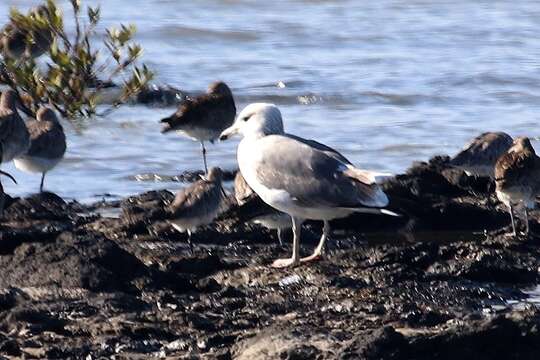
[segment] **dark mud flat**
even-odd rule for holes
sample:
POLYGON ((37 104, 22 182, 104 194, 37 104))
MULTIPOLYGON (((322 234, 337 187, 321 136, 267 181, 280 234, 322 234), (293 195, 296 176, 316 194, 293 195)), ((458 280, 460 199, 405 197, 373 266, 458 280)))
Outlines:
MULTIPOLYGON (((0 227, 0 358, 96 359, 103 358, 130 359, 162 358, 187 359, 538 359, 540 355, 540 310, 528 304, 512 308, 507 302, 526 299, 522 289, 539 283, 540 237, 533 235, 516 239, 504 236, 510 218, 492 194, 492 184, 446 168, 447 158, 434 158, 430 163, 415 164, 407 173, 390 180, 384 186, 392 201, 391 208, 405 215, 401 218, 359 215, 336 222, 326 259, 311 265, 281 271, 267 267, 276 256, 289 256, 290 244, 280 248, 272 233, 244 223, 263 206, 255 201, 240 208, 232 207, 212 226, 196 234, 197 251, 191 256, 183 234, 176 234, 164 221, 163 206, 173 198, 168 191, 149 192, 117 203, 83 206, 47 193, 23 199, 10 199, 0 227), (112 213, 110 207, 118 207, 119 218, 101 217, 99 213, 112 213)), ((308 222, 302 250, 309 254, 317 240, 321 224, 308 222)), ((539 232, 538 214, 533 212, 532 231, 539 232)))

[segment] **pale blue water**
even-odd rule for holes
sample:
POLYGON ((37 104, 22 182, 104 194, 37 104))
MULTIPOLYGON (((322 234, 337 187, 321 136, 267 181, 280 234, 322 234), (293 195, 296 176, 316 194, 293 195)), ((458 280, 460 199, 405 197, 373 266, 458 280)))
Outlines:
MULTIPOLYGON (((435 154, 456 152, 467 140, 482 131, 502 130, 514 135, 539 136, 538 119, 540 103, 540 3, 533 1, 424 1, 402 0, 360 1, 257 1, 239 0, 217 1, 110 0, 82 2, 88 4, 102 4, 103 25, 133 22, 139 27, 138 39, 145 48, 145 60, 157 73, 157 82, 200 92, 212 81, 220 79, 231 85, 240 108, 253 101, 272 101, 280 107, 288 131, 318 140, 336 148, 360 166, 384 171, 401 172, 414 160, 424 160, 435 154)), ((83 133, 77 133, 67 124, 69 148, 64 162, 48 175, 46 187, 62 196, 90 201, 106 193, 119 196, 156 188, 178 188, 181 184, 138 182, 132 176, 141 173, 173 174, 202 167, 198 144, 174 135, 162 136, 157 121, 174 110, 132 106, 123 108, 106 118, 96 119, 83 133)), ((228 168, 236 167, 235 141, 209 146, 209 162, 228 168)), ((8 193, 25 194, 38 190, 39 176, 22 173, 6 165, 19 181, 18 187, 5 182, 8 193)), ((0 5, 0 21, 5 22, 10 5, 26 7, 39 3, 31 0, 3 0, 0 5)))

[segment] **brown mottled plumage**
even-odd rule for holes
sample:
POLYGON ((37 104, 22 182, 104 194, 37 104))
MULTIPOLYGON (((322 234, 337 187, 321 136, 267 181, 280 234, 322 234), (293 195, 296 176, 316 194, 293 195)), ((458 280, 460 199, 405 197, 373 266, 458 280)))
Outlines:
POLYGON ((21 170, 34 173, 37 172, 42 173, 40 191, 43 191, 43 186, 45 175, 48 171, 54 168, 62 159, 66 150, 66 138, 62 126, 53 110, 43 107, 38 110, 36 116, 36 120, 30 120, 27 124, 30 136, 30 146, 27 152, 14 160, 15 166, 21 170))
MULTIPOLYGON (((2 217, 5 203, 5 195, 1 181, 0 182, 0 217, 2 217)), ((8 173, 1 170, 0 171, 0 175, 4 175, 8 177, 15 183, 17 183, 13 176, 12 176, 8 173)), ((1 150, 0 152, 1 154, 1 150)))
POLYGON ((17 95, 13 90, 5 90, 0 97, 0 142, 3 151, 2 153, 1 162, 8 162, 17 156, 27 151, 30 145, 29 133, 23 120, 16 109, 17 95))
POLYGON ((516 235, 516 231, 513 213, 514 206, 519 205, 524 205, 526 218, 526 231, 529 232, 527 208, 534 208, 535 198, 540 191, 540 159, 536 154, 528 138, 521 137, 514 140, 513 145, 508 151, 499 158, 495 166, 496 193, 499 200, 505 204, 509 209, 513 230, 513 235, 516 235))
POLYGON ((477 176, 494 177, 494 168, 497 161, 512 145, 512 138, 507 134, 503 132, 485 132, 476 137, 469 143, 457 154, 451 159, 450 164, 465 171, 467 174, 477 176))
POLYGON ((198 227, 211 223, 219 213, 222 207, 222 202, 223 198, 222 191, 222 172, 220 168, 215 167, 210 169, 208 175, 204 178, 179 191, 176 195, 175 199, 168 209, 169 215, 169 221, 176 230, 188 233, 188 241, 193 252, 191 240, 192 232, 195 232, 198 227))
MULTIPOLYGON (((284 213, 268 206, 265 206, 261 213, 253 217, 250 222, 260 225, 268 229, 277 231, 277 234, 280 245, 283 245, 282 234, 283 229, 291 228, 292 224, 291 217, 284 213)), ((253 199, 258 198, 258 196, 249 186, 243 177, 240 171, 238 171, 234 180, 234 188, 235 198, 239 207, 253 199)))
POLYGON ((161 120, 163 124, 162 133, 166 133, 172 131, 177 131, 182 133, 195 140, 200 141, 202 149, 205 170, 207 173, 206 152, 204 141, 208 141, 212 142, 218 138, 222 131, 233 124, 236 113, 236 109, 234 99, 230 89, 224 82, 216 82, 211 84, 206 94, 184 101, 179 107, 175 113, 168 117, 161 120))
POLYGON ((237 204, 241 206, 250 200, 258 196, 249 186, 242 175, 240 171, 237 171, 234 181, 234 191, 235 197, 237 204))

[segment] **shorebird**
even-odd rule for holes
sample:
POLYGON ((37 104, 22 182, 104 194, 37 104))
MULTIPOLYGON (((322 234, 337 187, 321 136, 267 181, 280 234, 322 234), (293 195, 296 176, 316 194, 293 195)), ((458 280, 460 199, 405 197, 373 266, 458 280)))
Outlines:
POLYGON ((8 162, 17 156, 27 151, 30 145, 30 139, 28 130, 22 118, 20 117, 16 108, 16 104, 18 96, 13 90, 5 90, 0 97, 0 142, 3 151, 2 153, 1 162, 8 162))
MULTIPOLYGON (((11 23, 10 23, 5 26, 0 34, 0 48, 4 56, 14 59, 27 58, 36 58, 42 55, 49 50, 53 41, 53 36, 51 31, 45 29, 37 30, 30 30, 18 27, 11 23)), ((37 16, 48 19, 48 11, 46 6, 40 6, 30 12, 30 16, 37 16)))
MULTIPOLYGON (((290 216, 280 211, 265 206, 262 214, 258 214, 249 221, 251 222, 260 225, 270 230, 276 230, 280 245, 283 245, 282 232, 285 229, 291 228, 292 224, 290 216)), ((237 204, 241 206, 252 199, 259 197, 247 184, 240 171, 238 171, 234 180, 234 191, 237 204)))
POLYGON ((181 104, 175 113, 168 117, 161 120, 163 124, 162 133, 167 133, 173 130, 186 135, 190 138, 200 142, 201 146, 204 164, 205 172, 208 172, 206 156, 206 150, 204 142, 209 141, 212 143, 218 138, 222 131, 233 124, 236 113, 236 108, 232 93, 229 87, 223 82, 214 82, 209 87, 206 94, 201 95, 192 99, 188 99, 181 104))
POLYGON ((398 215, 382 208, 389 204, 387 196, 377 184, 373 173, 354 167, 345 157, 329 147, 312 140, 308 140, 284 132, 281 113, 274 104, 256 103, 247 106, 237 117, 235 123, 221 134, 220 139, 224 140, 238 132, 244 137, 238 146, 237 155, 240 170, 247 183, 267 204, 291 216, 293 233, 293 250, 291 258, 277 260, 272 263, 274 267, 294 266, 300 263, 315 260, 322 255, 326 239, 330 233, 330 220, 345 217, 355 212, 363 212, 379 214, 398 215), (299 253, 301 226, 305 219, 322 220, 324 224, 322 236, 312 255, 301 259, 299 253))
POLYGON ((270 210, 275 210, 264 214, 257 216, 249 221, 253 223, 262 226, 267 229, 272 230, 276 230, 279 244, 283 246, 283 230, 292 228, 292 223, 291 218, 289 215, 277 210, 272 209, 270 210))
POLYGON ((497 160, 495 167, 496 193, 499 200, 505 204, 509 209, 513 231, 512 235, 516 236, 516 229, 513 211, 514 207, 521 204, 525 208, 526 224, 526 233, 529 233, 528 212, 528 208, 534 208, 536 196, 540 193, 540 158, 536 155, 535 151, 527 137, 520 137, 515 139, 511 148, 497 160))
MULTIPOLYGON (((5 202, 5 195, 1 181, 0 182, 0 219, 3 215, 3 213, 5 202)), ((4 175, 8 177, 16 184, 17 184, 15 178, 8 173, 1 170, 0 171, 0 175, 4 175)), ((0 144, 0 159, 1 159, 3 155, 3 150, 1 142, 0 144)))
POLYGON ((187 232, 190 249, 193 254, 193 247, 191 239, 192 233, 196 231, 198 227, 210 224, 217 216, 222 208, 223 195, 222 191, 222 172, 220 168, 214 167, 208 172, 207 176, 197 181, 186 188, 181 190, 176 194, 175 199, 168 209, 168 217, 169 221, 174 228, 180 232, 187 232))
POLYGON ((234 193, 236 201, 239 206, 243 205, 252 199, 257 197, 257 195, 249 186, 246 182, 240 171, 237 171, 234 180, 234 193))
MULTIPOLYGON (((5 195, 1 181, 0 182, 0 219, 3 215, 3 213, 5 202, 5 195)), ((1 170, 0 171, 0 175, 2 175, 6 176, 12 180, 16 185, 17 183, 14 177, 8 173, 1 170)))
POLYGON ((15 158, 14 161, 16 167, 21 170, 32 173, 41 173, 40 192, 42 192, 46 173, 52 169, 63 159, 66 149, 66 139, 63 128, 53 110, 42 106, 37 112, 36 116, 36 120, 31 120, 27 122, 27 126, 30 136, 30 147, 25 153, 15 158))
POLYGON ((472 176, 488 177, 493 178, 495 165, 497 161, 512 145, 512 138, 507 134, 503 132, 485 132, 475 138, 470 142, 457 154, 451 159, 450 164, 455 167, 463 170, 467 175, 472 176))

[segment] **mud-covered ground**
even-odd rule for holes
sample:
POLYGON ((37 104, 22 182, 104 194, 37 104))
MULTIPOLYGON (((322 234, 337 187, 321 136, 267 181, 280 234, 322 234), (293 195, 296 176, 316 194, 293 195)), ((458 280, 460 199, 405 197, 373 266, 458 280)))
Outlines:
MULTIPOLYGON (((486 180, 471 178, 446 166, 446 158, 435 158, 428 164, 415 164, 407 173, 390 180, 383 186, 391 199, 391 209, 404 215, 400 218, 360 214, 333 223, 334 231, 324 260, 284 271, 268 267, 273 259, 290 255, 290 240, 280 247, 273 233, 245 222, 262 208, 256 200, 240 208, 233 206, 212 226, 195 234, 196 252, 191 256, 185 235, 176 233, 164 221, 163 207, 174 195, 166 191, 151 192, 122 201, 85 206, 66 202, 50 192, 23 199, 10 199, 0 226, 0 359, 30 358, 69 359, 144 359, 154 357, 174 359, 500 359, 538 359, 540 355, 540 310, 525 302, 522 290, 539 283, 540 237, 533 235, 514 238, 503 235, 509 231, 509 215, 492 194, 493 185, 486 180)), ((318 240, 321 224, 313 222, 304 227, 302 251, 309 255, 318 240)), ((537 213, 532 212, 532 234, 538 231, 537 213)))

